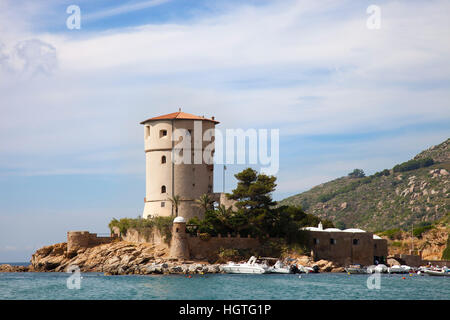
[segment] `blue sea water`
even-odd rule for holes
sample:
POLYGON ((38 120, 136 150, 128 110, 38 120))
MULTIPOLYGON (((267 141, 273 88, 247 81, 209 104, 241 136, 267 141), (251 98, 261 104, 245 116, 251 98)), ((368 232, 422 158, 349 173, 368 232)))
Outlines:
POLYGON ((106 276, 101 273, 81 273, 81 289, 68 289, 66 284, 69 274, 63 273, 0 273, 0 299, 49 299, 53 300, 78 299, 219 299, 278 299, 311 300, 330 299, 400 299, 427 300, 450 299, 450 278, 412 275, 381 275, 380 289, 368 290, 367 285, 368 275, 326 274, 315 274, 291 275, 255 275, 221 274, 194 275, 190 278, 183 275, 145 275, 106 276))

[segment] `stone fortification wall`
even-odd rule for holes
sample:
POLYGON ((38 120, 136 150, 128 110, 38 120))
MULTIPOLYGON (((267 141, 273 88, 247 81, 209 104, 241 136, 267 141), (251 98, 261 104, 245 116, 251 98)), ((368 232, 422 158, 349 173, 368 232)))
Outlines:
POLYGON ((68 231, 67 234, 67 252, 75 252, 80 249, 83 249, 92 247, 103 244, 110 243, 118 237, 114 236, 99 236, 95 233, 90 233, 87 231, 68 231))
POLYGON ((202 239, 201 237, 189 236, 188 235, 187 240, 191 259, 192 258, 199 259, 203 259, 209 256, 216 254, 221 249, 257 249, 261 245, 260 241, 256 238, 242 238, 238 236, 236 237, 212 237, 208 239, 202 239))

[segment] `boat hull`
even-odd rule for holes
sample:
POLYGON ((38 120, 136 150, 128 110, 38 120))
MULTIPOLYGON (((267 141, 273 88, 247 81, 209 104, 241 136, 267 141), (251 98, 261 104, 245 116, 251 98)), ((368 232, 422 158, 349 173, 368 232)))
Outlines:
POLYGON ((367 269, 365 268, 345 268, 345 271, 349 274, 367 274, 367 269))
POLYGON ((441 271, 425 270, 424 273, 429 275, 432 276, 448 276, 446 277, 450 276, 450 272, 441 271))
POLYGON ((275 269, 269 269, 267 273, 282 274, 287 274, 291 273, 289 269, 285 268, 279 268, 275 269))
POLYGON ((262 268, 257 267, 241 266, 223 266, 222 268, 225 273, 236 274, 262 274, 266 273, 266 270, 262 268))

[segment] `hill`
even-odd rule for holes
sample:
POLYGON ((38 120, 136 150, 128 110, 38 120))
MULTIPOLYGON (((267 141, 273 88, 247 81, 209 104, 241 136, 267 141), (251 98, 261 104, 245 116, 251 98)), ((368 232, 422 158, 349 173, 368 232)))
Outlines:
POLYGON ((280 205, 300 205, 307 213, 311 213, 325 219, 330 219, 337 227, 344 228, 355 227, 373 231, 386 230, 396 228, 408 229, 414 224, 437 221, 450 214, 450 186, 449 182, 450 162, 450 139, 447 140, 420 153, 411 160, 395 166, 391 170, 386 169, 366 177, 356 172, 351 176, 342 177, 314 187, 310 190, 287 198, 279 202, 280 205))

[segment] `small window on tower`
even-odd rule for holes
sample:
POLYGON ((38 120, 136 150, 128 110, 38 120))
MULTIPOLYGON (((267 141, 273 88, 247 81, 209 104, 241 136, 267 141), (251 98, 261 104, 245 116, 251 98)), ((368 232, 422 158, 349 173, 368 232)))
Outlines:
POLYGON ((161 193, 166 193, 166 186, 163 185, 161 188, 161 193))
POLYGON ((165 137, 163 136, 167 136, 167 130, 160 130, 160 138, 165 137))
POLYGON ((161 161, 162 164, 165 164, 166 162, 166 156, 162 156, 161 161))
POLYGON ((145 129, 146 129, 145 132, 145 137, 148 138, 149 138, 150 134, 150 126, 146 126, 145 129))
POLYGON ((165 202, 161 202, 161 207, 165 207, 165 202))
POLYGON ((336 243, 336 239, 331 238, 330 240, 330 244, 335 245, 336 243))

